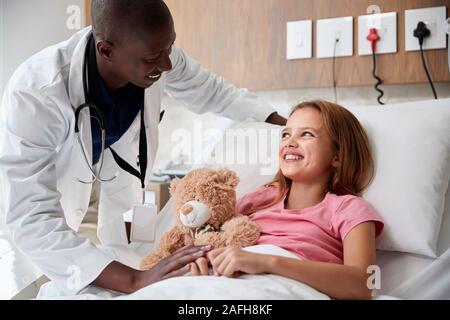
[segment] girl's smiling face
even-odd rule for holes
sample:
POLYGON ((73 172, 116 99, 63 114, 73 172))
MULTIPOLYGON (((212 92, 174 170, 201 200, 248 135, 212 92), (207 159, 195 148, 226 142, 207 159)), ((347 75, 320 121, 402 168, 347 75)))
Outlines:
POLYGON ((289 117, 285 128, 282 132, 282 137, 279 154, 280 158, 280 169, 284 176, 294 182, 311 183, 322 181, 327 184, 335 168, 339 166, 338 151, 334 146, 324 124, 322 115, 320 111, 311 107, 304 107, 296 111, 289 117))

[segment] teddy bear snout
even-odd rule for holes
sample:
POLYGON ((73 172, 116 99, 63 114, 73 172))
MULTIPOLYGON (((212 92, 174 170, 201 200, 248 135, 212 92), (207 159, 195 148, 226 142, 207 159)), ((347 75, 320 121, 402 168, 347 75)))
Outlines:
POLYGON ((187 215, 192 212, 194 208, 189 204, 185 204, 181 209, 181 213, 185 215, 187 215))
POLYGON ((209 212, 208 207, 204 204, 198 201, 193 200, 186 203, 179 209, 179 216, 182 224, 187 227, 192 228, 197 228, 201 226, 208 221, 209 217, 209 212))

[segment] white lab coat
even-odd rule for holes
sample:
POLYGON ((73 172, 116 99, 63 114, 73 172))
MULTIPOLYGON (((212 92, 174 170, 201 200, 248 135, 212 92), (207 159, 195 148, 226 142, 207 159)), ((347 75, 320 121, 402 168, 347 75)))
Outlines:
MULTIPOLYGON (((69 40, 43 50, 29 59, 18 68, 6 86, 0 111, 0 181, 1 185, 0 208, 16 244, 65 294, 74 294, 93 281, 112 260, 87 240, 76 235, 88 207, 92 186, 79 183, 76 178, 90 180, 91 176, 74 133, 75 120, 74 109, 85 101, 82 86, 82 68, 89 27, 77 33, 69 40)), ((204 69, 195 61, 178 48, 174 48, 171 57, 173 69, 145 91, 145 117, 148 146, 148 160, 147 181, 151 171, 158 145, 158 128, 161 98, 164 91, 186 104, 189 109, 197 113, 214 112, 236 120, 253 119, 263 121, 274 111, 271 106, 258 102, 255 96, 245 90, 236 88, 223 79, 204 69)), ((102 177, 109 177, 119 170, 120 176, 112 182, 101 184, 98 223, 98 237, 102 243, 127 246, 122 214, 139 201, 139 180, 119 168, 107 149, 102 177)), ((129 129, 112 147, 129 163, 135 165, 138 148, 140 123, 139 115, 129 129)), ((87 109, 80 120, 85 131, 90 133, 90 119, 87 109)), ((90 135, 83 135, 89 159, 92 159, 92 143, 90 135)))

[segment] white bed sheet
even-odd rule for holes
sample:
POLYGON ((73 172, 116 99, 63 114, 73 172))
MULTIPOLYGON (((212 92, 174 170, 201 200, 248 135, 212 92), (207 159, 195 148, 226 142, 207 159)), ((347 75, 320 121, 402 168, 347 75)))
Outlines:
POLYGON ((405 299, 415 299, 434 300, 441 299, 450 300, 450 250, 448 250, 442 255, 434 260, 424 268, 420 270, 415 274, 394 288, 389 293, 389 295, 405 299))
POLYGON ((377 251, 377 264, 380 268, 381 272, 381 288, 375 291, 377 295, 392 295, 392 291, 409 279, 413 277, 432 263, 434 259, 423 256, 399 252, 377 251))
POLYGON ((439 236, 438 247, 438 253, 439 257, 435 259, 419 255, 398 252, 380 251, 377 252, 377 263, 381 269, 381 287, 376 294, 392 296, 403 299, 450 299, 450 183, 446 195, 444 213, 439 236))
MULTIPOLYGON (((59 299, 82 300, 105 299, 128 300, 274 300, 278 299, 285 300, 329 300, 329 297, 307 285, 291 279, 276 275, 266 274, 264 275, 244 275, 234 279, 218 276, 193 276, 189 275, 168 279, 148 286, 130 295, 122 295, 118 293, 92 286, 86 288, 76 296, 61 296, 51 283, 44 284, 39 295, 38 299, 59 299)), ((298 259, 295 255, 281 248, 271 245, 259 245, 245 249, 252 252, 279 255, 298 259)))

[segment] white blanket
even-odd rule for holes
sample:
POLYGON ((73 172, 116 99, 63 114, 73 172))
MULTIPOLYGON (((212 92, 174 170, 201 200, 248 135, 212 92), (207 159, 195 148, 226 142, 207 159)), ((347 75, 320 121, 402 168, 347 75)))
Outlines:
MULTIPOLYGON (((41 291, 39 299, 109 299, 132 300, 140 299, 157 300, 270 300, 281 299, 285 300, 294 299, 312 299, 319 300, 329 299, 329 297, 308 286, 297 281, 280 276, 268 274, 263 275, 243 275, 237 278, 230 278, 215 276, 194 276, 188 275, 181 277, 173 278, 150 285, 130 295, 122 295, 95 287, 89 287, 83 290, 79 295, 67 297, 59 296, 57 292, 52 291, 50 283, 46 289, 41 291)), ((245 248, 249 251, 296 258, 294 255, 287 251, 278 247, 270 245, 261 245, 245 248)))
MULTIPOLYGON (((119 297, 119 299, 148 299, 203 300, 268 300, 281 299, 285 300, 296 299, 308 300, 313 299, 329 299, 327 296, 308 286, 297 281, 280 276, 268 274, 263 275, 243 275, 237 278, 230 278, 215 276, 187 276, 169 279, 144 288, 131 295, 119 297)), ((261 245, 245 248, 249 251, 291 257, 296 258, 292 254, 278 247, 270 245, 261 245)))

